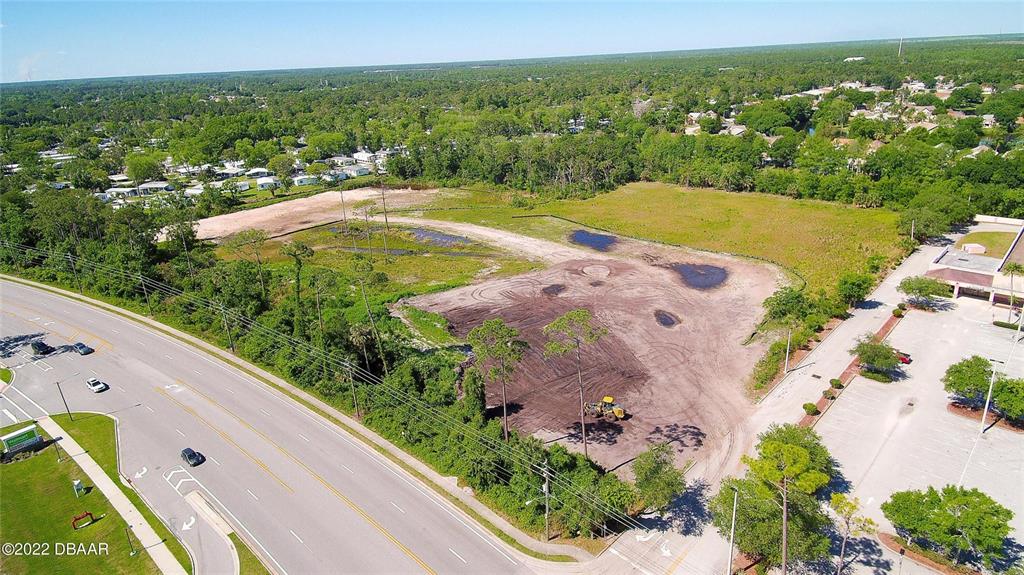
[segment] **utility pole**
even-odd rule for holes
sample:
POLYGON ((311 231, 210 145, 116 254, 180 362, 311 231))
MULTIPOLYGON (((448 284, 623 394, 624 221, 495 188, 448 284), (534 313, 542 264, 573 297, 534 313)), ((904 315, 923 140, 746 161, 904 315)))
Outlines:
POLYGON ((378 350, 384 371, 386 376, 389 375, 389 371, 381 340, 380 335, 376 327, 373 315, 369 305, 363 280, 359 278, 359 283, 366 310, 368 315, 371 327, 376 339, 378 350))
POLYGON ((738 497, 738 489, 731 487, 734 491, 734 497, 729 542, 729 554, 726 571, 726 575, 731 575, 732 573, 734 552, 734 540, 736 520, 738 497))
POLYGON ((544 480, 544 484, 543 488, 545 504, 545 542, 550 541, 549 518, 549 508, 550 486, 550 473, 547 461, 545 461, 543 470, 544 480))
POLYGON ((344 197, 344 190, 340 190, 339 195, 341 203, 343 220, 344 227, 346 234, 348 231, 348 226, 346 208, 344 197))
POLYGON ((229 346, 233 354, 236 352, 232 333, 228 321, 226 313, 226 308, 221 302, 219 305, 221 313, 223 325, 225 331, 228 337, 229 341, 229 346))
POLYGON ((64 395, 60 384, 68 379, 78 376, 80 372, 76 372, 70 376, 54 383, 57 387, 63 403, 70 420, 73 421, 73 416, 69 408, 68 404, 64 395))
POLYGON ((387 211, 385 191, 383 185, 380 189, 381 196, 385 222, 385 227, 386 231, 390 231, 388 220, 387 211))
POLYGON ((353 404, 357 418, 361 418, 361 415, 357 398, 355 387, 355 381, 354 374, 351 370, 348 375, 350 382, 350 387, 352 395, 353 404))
POLYGON ((364 222, 366 226, 367 253, 371 262, 373 261, 373 252, 371 242, 371 233, 370 222, 368 218, 368 210, 364 210, 364 222))
POLYGON ((784 372, 784 375, 789 373, 789 365, 790 353, 792 337, 792 329, 790 329, 788 335, 786 353, 784 372))
POLYGON ((144 293, 144 297, 146 298, 148 312, 151 317, 153 315, 152 306, 150 296, 144 278, 141 273, 138 275, 140 284, 144 293))
POLYGON ((910 236, 912 240, 916 237, 915 233, 916 229, 916 219, 912 219, 911 231, 911 235, 910 236))
POLYGON ((78 289, 79 293, 83 293, 82 285, 77 269, 75 265, 73 256, 69 253, 66 254, 67 261, 68 261, 73 272, 78 289))

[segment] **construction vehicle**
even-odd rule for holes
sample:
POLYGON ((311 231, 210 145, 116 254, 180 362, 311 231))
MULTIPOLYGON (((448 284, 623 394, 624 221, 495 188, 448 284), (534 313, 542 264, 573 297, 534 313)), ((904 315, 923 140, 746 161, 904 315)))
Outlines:
POLYGON ((588 402, 585 406, 585 413, 593 417, 602 418, 609 416, 616 420, 620 420, 625 418, 626 414, 623 408, 618 404, 614 402, 614 398, 610 396, 606 396, 599 402, 588 402))

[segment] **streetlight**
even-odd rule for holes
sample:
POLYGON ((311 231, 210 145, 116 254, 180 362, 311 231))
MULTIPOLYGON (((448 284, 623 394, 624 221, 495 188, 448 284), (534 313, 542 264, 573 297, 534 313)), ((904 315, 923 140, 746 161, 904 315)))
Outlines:
POLYGON ((730 486, 734 492, 734 496, 729 543, 729 556, 726 568, 726 575, 731 575, 733 566, 734 548, 734 541, 736 518, 738 499, 738 489, 734 486, 730 486))
POLYGON ((79 375, 79 372, 75 372, 75 373, 54 383, 57 387, 65 407, 67 413, 71 421, 73 421, 73 416, 71 413, 61 387, 61 383, 79 375))

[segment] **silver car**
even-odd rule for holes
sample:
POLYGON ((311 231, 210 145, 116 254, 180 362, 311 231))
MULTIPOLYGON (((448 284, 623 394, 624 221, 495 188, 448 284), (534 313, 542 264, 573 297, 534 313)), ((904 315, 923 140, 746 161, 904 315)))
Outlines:
POLYGON ((92 377, 86 380, 86 385, 92 392, 97 393, 102 392, 110 388, 108 385, 94 377, 92 377))

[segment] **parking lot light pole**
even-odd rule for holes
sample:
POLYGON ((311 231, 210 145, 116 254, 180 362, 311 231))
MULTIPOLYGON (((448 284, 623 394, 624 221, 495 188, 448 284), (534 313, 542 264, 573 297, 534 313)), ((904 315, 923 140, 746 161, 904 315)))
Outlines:
POLYGON ((729 542, 729 554, 726 569, 726 575, 731 575, 733 566, 734 548, 734 540, 738 499, 738 488, 732 487, 734 493, 734 497, 729 542))
POLYGON ((70 420, 73 421, 73 416, 70 411, 68 404, 64 395, 61 387, 61 383, 71 378, 79 375, 79 372, 77 372, 63 379, 54 383, 57 387, 63 403, 70 420))

